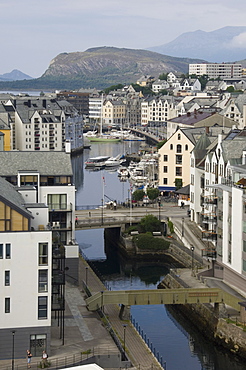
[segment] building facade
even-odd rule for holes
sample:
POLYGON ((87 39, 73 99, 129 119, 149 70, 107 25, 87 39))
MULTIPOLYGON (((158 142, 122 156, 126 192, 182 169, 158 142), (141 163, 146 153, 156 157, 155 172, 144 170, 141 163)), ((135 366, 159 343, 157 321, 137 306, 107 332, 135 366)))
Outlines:
POLYGON ((210 78, 241 78, 242 76, 242 65, 237 63, 202 63, 200 64, 189 64, 189 75, 195 75, 199 76, 206 75, 210 78))

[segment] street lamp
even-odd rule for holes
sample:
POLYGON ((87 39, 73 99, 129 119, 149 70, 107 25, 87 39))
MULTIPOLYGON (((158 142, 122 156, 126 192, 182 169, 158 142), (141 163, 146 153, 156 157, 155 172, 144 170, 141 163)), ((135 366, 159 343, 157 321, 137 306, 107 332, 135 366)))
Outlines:
POLYGON ((192 254, 192 262, 191 267, 192 273, 191 274, 193 275, 194 261, 194 249, 195 249, 193 245, 191 245, 191 249, 190 247, 192 254))
POLYGON ((160 198, 158 198, 158 202, 159 212, 159 222, 161 219, 160 212, 161 202, 160 198))
POLYGON ((184 217, 182 217, 182 239, 184 236, 184 217))
POLYGON ((124 329, 123 334, 123 343, 124 357, 124 361, 126 359, 125 350, 125 344, 126 330, 127 325, 125 323, 123 326, 123 331, 124 329))
POLYGON ((88 276, 88 267, 86 266, 85 276, 85 280, 86 286, 87 288, 88 276))
POLYGON ((12 331, 12 370, 14 370, 14 359, 15 355, 14 357, 15 342, 15 331, 12 331))
POLYGON ((102 203, 101 216, 101 223, 103 226, 103 211, 104 201, 102 198, 102 203))

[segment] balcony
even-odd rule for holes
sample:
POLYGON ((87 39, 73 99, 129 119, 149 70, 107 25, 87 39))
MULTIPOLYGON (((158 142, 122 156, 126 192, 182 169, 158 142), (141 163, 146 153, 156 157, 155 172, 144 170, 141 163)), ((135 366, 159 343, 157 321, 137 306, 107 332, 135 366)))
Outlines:
POLYGON ((217 221, 217 216, 214 214, 213 214, 206 213, 202 215, 202 222, 205 223, 215 223, 216 225, 217 221))
POLYGON ((217 200, 218 198, 214 196, 210 196, 208 197, 204 197, 204 203, 206 204, 217 205, 217 200))

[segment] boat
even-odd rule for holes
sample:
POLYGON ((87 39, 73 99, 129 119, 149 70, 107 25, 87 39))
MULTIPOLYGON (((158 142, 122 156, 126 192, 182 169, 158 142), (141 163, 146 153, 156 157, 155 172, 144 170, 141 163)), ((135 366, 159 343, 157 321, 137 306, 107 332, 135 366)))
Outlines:
POLYGON ((87 136, 87 139, 91 142, 109 142, 107 143, 120 142, 121 140, 121 138, 113 136, 114 135, 106 134, 99 134, 97 135, 91 136, 87 136))
POLYGON ((130 174, 128 169, 124 167, 122 167, 117 170, 118 176, 118 177, 127 179, 128 177, 129 179, 130 174))
POLYGON ((105 167, 105 162, 111 157, 107 156, 96 156, 98 157, 90 158, 85 162, 85 168, 100 168, 105 167))
POLYGON ((105 167, 115 167, 119 166, 125 161, 124 156, 123 158, 121 154, 120 154, 115 157, 111 157, 107 160, 105 162, 105 167))
POLYGON ((145 138, 139 137, 133 134, 129 134, 124 137, 123 138, 124 141, 145 141, 145 138))

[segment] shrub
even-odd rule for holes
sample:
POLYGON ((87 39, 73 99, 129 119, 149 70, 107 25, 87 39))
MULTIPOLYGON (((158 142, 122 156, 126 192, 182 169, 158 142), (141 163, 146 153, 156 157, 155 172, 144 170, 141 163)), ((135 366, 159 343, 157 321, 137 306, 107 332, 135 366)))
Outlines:
POLYGON ((145 250, 158 251, 163 250, 167 250, 169 247, 170 243, 164 239, 158 238, 153 237, 150 233, 146 233, 144 234, 140 234, 133 237, 133 241, 137 246, 140 249, 145 250))
POLYGON ((161 230, 161 223, 158 219, 158 218, 152 215, 146 215, 146 216, 142 218, 139 224, 139 231, 144 233, 148 232, 159 231, 161 230))

